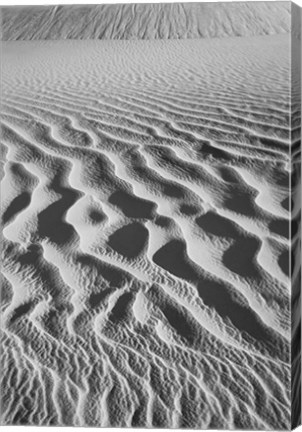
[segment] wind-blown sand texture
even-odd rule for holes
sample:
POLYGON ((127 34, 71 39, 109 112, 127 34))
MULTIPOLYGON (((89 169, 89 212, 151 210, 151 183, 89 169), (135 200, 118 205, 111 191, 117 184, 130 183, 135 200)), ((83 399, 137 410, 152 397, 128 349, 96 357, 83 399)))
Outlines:
MULTIPOLYGON (((93 7, 6 8, 2 9, 2 100, 1 107, 3 164, 1 194, 3 235, 1 317, 2 342, 1 403, 2 424, 241 429, 289 429, 300 422, 300 409, 291 415, 293 392, 299 393, 300 263, 300 106, 299 61, 292 60, 291 29, 292 4, 285 2, 272 3, 143 5, 117 5, 93 7), (291 339, 296 350, 291 356, 291 339)), ((295 48, 302 49, 297 22, 295 48)))

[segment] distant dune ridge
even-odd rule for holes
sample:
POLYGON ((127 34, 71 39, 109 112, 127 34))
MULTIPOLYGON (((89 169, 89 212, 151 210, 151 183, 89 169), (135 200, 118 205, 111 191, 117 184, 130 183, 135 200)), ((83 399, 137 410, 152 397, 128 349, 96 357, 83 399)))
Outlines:
POLYGON ((64 39, 167 39, 206 38, 236 36, 270 35, 290 32, 290 2, 244 2, 242 3, 215 3, 215 7, 210 3, 115 4, 103 5, 44 6, 5 7, 2 9, 3 21, 2 27, 3 40, 64 39))
POLYGON ((1 43, 1 229, 1 359, 0 392, 1 424, 10 425, 273 430, 289 429, 300 423, 300 296, 301 98, 301 43, 298 37, 291 43, 291 30, 299 36, 301 26, 299 8, 292 12, 292 3, 271 3, 122 5, 3 8, 3 39, 1 43))

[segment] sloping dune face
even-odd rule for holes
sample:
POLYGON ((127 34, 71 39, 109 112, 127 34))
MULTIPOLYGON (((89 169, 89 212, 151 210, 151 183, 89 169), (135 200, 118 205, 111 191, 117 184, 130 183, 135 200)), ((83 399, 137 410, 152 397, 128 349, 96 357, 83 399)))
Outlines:
MULTIPOLYGON (((273 10, 280 22, 263 23, 263 35, 187 40, 186 27, 179 27, 165 11, 189 9, 192 17, 197 6, 151 6, 163 11, 168 35, 175 35, 176 28, 183 29, 182 40, 163 40, 160 22, 151 22, 147 30, 156 40, 140 40, 145 22, 135 16, 145 17, 145 6, 98 7, 107 18, 105 29, 97 31, 97 16, 80 35, 85 22, 79 17, 79 29, 73 17, 62 28, 61 38, 112 37, 129 35, 138 22, 136 40, 24 40, 3 42, 2 99, 1 107, 3 163, 1 201, 3 235, 1 317, 2 343, 1 404, 3 424, 193 428, 286 429, 290 427, 290 305, 289 230, 290 133, 289 34, 285 33, 289 6, 285 3, 250 5, 251 10, 273 10), (133 16, 129 30, 127 24, 130 12, 133 16), (278 12, 285 9, 285 21, 278 12)), ((55 39, 65 8, 51 9, 4 9, 4 39, 55 39)), ((224 29, 217 17, 223 10, 248 31, 247 4, 203 6, 217 21, 217 30, 210 25, 202 31, 203 21, 196 16, 201 35, 233 34, 235 27, 224 29)), ((81 8, 70 8, 76 18, 81 8)))
POLYGON ((237 36, 266 35, 290 32, 290 2, 278 2, 271 4, 267 2, 247 2, 245 3, 218 3, 214 6, 210 3, 137 4, 52 6, 32 8, 27 6, 10 8, 3 8, 3 40, 47 39, 168 39, 237 36))

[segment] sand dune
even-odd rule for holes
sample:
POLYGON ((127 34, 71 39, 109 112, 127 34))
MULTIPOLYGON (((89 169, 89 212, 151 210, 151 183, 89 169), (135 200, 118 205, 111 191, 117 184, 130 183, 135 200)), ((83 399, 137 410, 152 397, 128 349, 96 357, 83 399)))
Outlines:
MULTIPOLYGON (((6 424, 267 429, 287 429, 291 426, 290 287, 290 217, 299 214, 299 208, 290 208, 289 182, 293 172, 290 135, 289 35, 285 33, 289 3, 261 4, 271 21, 255 25, 259 4, 241 4, 253 14, 250 27, 239 19, 231 25, 233 10, 239 5, 165 5, 163 17, 172 23, 166 35, 150 20, 145 39, 168 38, 178 32, 181 37, 239 35, 242 27, 247 36, 220 39, 172 40, 7 41, 2 43, 3 63, 2 73, 3 95, 1 104, 3 161, 2 196, 3 249, 2 296, 2 422, 6 424), (204 26, 195 11, 214 20, 218 28, 204 26), (218 17, 224 18, 231 15, 223 29, 218 17), (271 13, 272 6, 282 22, 276 22, 271 13), (264 29, 273 36, 260 36, 264 29), (183 24, 189 12, 189 25, 183 24)), ((139 39, 151 6, 112 6, 112 14, 123 14, 126 23, 115 28, 105 6, 98 7, 94 20, 88 24, 86 33, 81 30, 93 9, 75 6, 71 13, 82 15, 79 27, 73 27, 73 14, 64 27, 59 26, 68 8, 35 8, 35 14, 22 25, 23 8, 4 9, 3 39, 31 39, 74 38, 131 38, 132 33, 139 39), (142 8, 142 23, 129 19, 135 8, 142 8), (100 29, 100 20, 105 12, 108 19, 100 29)), ((293 126, 294 142, 299 141, 299 118, 293 126)), ((299 223, 292 222, 292 235, 298 237, 299 223)), ((295 157, 299 162, 299 148, 296 144, 295 157)))
POLYGON ((227 4, 218 2, 215 7, 210 3, 131 4, 42 6, 33 8, 24 6, 2 8, 3 20, 3 40, 64 39, 156 39, 208 38, 234 36, 270 35, 289 32, 291 25, 291 2, 282 1, 271 4, 266 2, 259 3, 253 2, 227 4))

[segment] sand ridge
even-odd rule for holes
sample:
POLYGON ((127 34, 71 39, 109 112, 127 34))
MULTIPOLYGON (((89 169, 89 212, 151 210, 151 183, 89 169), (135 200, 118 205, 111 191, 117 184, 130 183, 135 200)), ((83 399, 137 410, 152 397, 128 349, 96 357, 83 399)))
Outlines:
POLYGON ((212 38, 266 35, 271 35, 290 32, 291 26, 291 2, 279 1, 272 4, 268 2, 245 2, 228 4, 224 3, 216 3, 214 8, 211 3, 172 3, 150 4, 120 4, 41 6, 31 7, 25 6, 5 7, 1 8, 3 17, 2 40, 48 40, 71 39, 133 40, 176 39, 212 38))

